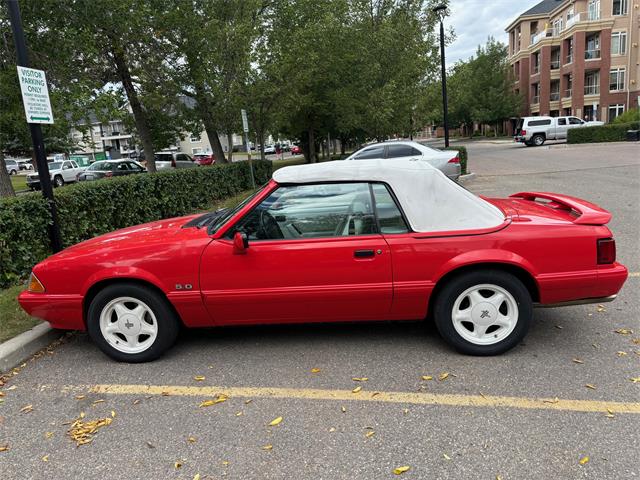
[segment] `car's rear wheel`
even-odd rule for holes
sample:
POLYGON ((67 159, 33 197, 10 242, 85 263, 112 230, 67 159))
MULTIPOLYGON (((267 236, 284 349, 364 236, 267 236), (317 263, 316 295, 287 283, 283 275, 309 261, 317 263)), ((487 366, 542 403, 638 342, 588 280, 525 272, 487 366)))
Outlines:
POLYGON ((543 145, 545 141, 545 137, 543 135, 537 134, 532 137, 532 141, 535 146, 541 146, 543 145))
POLYGON ((17 173, 18 172, 14 169, 13 169, 8 173, 11 175, 16 175, 17 173))
POLYGON ((532 303, 530 293, 518 278, 508 273, 495 270, 487 270, 466 273, 452 278, 439 293, 434 306, 435 323, 444 340, 459 351, 466 354, 483 356, 500 354, 516 346, 526 335, 532 319, 532 303))
POLYGON ((132 283, 123 283, 107 286, 94 297, 88 309, 87 324, 89 335, 102 351, 115 360, 133 363, 147 362, 156 359, 173 345, 179 330, 179 322, 175 313, 166 299, 152 289, 132 283))
POLYGON ((63 178, 59 175, 58 175, 54 177, 54 186, 56 187, 60 187, 64 186, 65 183, 63 178))

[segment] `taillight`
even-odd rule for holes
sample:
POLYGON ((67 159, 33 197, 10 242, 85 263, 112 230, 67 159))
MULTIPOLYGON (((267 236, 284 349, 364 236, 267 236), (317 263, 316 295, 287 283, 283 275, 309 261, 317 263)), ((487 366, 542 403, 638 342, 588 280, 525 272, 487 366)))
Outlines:
POLYGON ((520 133, 522 136, 526 135, 526 130, 521 130, 520 133))
POLYGON ((597 239, 597 264, 611 264, 615 262, 616 256, 616 251, 615 240, 612 238, 607 238, 603 239, 597 239))
POLYGON ((452 158, 448 161, 448 163, 459 164, 460 162, 460 160, 457 154, 456 156, 452 158))
POLYGON ((171 162, 171 166, 172 168, 176 168, 176 162, 174 157, 171 162))
POLYGON ((109 171, 108 171, 106 172, 105 173, 105 177, 111 177, 113 176, 113 172, 109 171))

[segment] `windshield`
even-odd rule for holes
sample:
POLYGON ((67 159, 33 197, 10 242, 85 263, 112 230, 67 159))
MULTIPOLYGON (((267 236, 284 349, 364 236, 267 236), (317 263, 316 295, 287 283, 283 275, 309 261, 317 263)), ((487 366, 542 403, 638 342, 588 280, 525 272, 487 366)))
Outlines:
POLYGON ((96 162, 89 167, 88 170, 95 171, 109 171, 113 170, 114 165, 107 162, 96 162))
POLYGON ((231 209, 226 209, 226 211, 211 224, 208 228, 208 233, 211 234, 215 233, 222 225, 240 210, 255 197, 261 192, 263 191, 266 186, 266 184, 255 192, 246 198, 242 201, 235 207, 231 209))
POLYGON ((62 165, 62 162, 53 162, 48 164, 49 170, 57 170, 61 169, 62 165))

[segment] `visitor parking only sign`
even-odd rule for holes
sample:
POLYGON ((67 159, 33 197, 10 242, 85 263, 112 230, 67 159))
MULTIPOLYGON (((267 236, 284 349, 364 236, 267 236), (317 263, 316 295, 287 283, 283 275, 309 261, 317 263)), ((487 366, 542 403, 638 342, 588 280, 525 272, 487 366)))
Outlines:
POLYGON ((50 124, 54 123, 45 73, 44 71, 35 69, 18 66, 17 68, 27 123, 50 124))

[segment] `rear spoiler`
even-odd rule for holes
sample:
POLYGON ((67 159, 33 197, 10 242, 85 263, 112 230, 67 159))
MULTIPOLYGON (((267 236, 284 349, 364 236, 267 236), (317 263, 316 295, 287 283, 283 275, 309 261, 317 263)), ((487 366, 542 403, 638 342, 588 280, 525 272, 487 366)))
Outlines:
POLYGON ((536 201, 538 198, 550 201, 546 205, 551 208, 575 212, 578 216, 572 222, 576 224, 587 225, 606 225, 611 219, 611 214, 607 211, 596 205, 581 199, 570 196, 546 192, 518 192, 509 197, 520 198, 530 201, 536 201))

